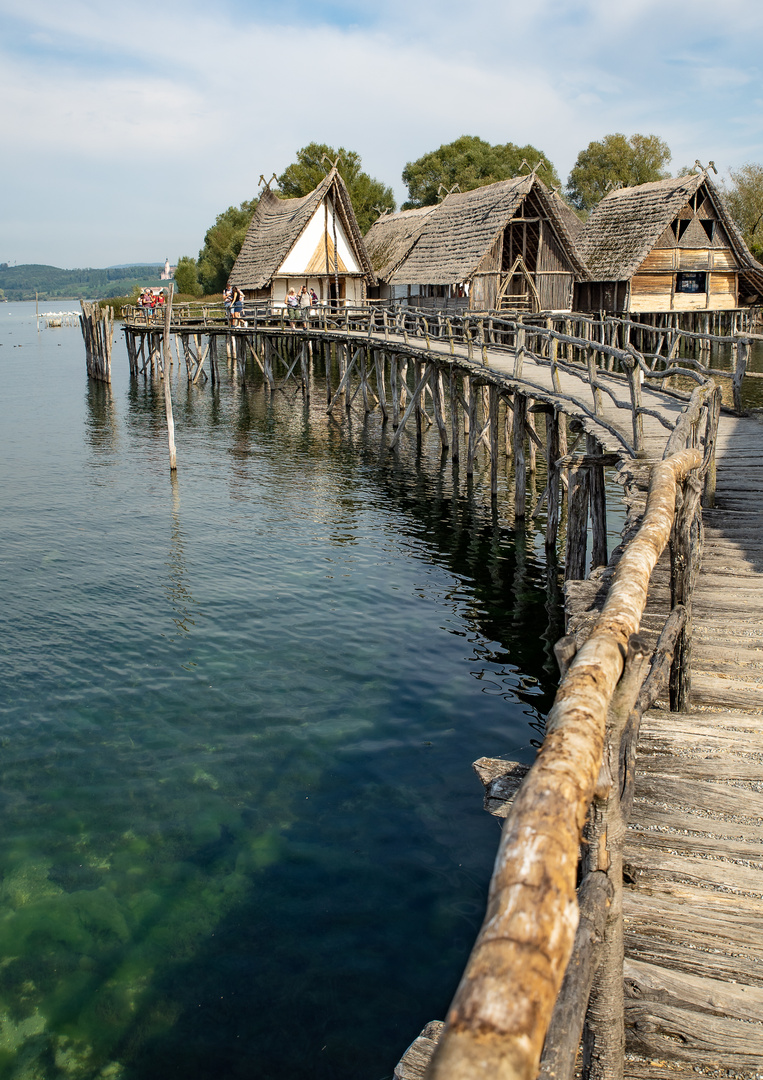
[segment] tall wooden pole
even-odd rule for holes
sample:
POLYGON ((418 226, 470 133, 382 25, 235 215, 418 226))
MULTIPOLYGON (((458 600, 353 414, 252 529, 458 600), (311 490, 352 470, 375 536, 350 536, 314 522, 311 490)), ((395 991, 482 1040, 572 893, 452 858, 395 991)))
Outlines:
POLYGON ((171 317, 174 288, 174 283, 170 283, 169 295, 165 310, 163 344, 163 374, 165 405, 167 421, 170 465, 171 474, 175 473, 177 468, 173 413, 170 380, 171 359, 170 346, 170 333, 171 317))

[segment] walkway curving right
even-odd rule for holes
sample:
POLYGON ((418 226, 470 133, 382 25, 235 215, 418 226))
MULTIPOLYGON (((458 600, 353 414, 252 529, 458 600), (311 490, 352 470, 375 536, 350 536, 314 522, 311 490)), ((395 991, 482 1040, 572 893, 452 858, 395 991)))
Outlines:
MULTIPOLYGON (((763 422, 757 417, 722 417, 719 427, 717 507, 703 511, 705 538, 702 565, 694 596, 694 631, 691 711, 679 715, 655 708, 642 718, 634 809, 625 853, 626 1035, 629 1054, 624 1067, 627 1080, 696 1080, 697 1074, 763 1078, 763 652, 763 422)), ((655 572, 650 599, 652 610, 664 605, 669 576, 665 564, 655 572)))

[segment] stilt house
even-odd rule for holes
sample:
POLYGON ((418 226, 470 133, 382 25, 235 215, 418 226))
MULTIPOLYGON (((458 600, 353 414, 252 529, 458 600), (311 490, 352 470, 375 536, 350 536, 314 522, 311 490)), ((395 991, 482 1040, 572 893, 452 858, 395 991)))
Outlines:
POLYGON ((229 282, 240 287, 248 299, 283 303, 290 288, 298 292, 303 285, 315 290, 320 300, 344 303, 358 303, 366 299, 369 286, 375 284, 375 277, 356 219, 348 191, 336 168, 332 168, 322 182, 309 194, 301 198, 282 199, 267 188, 262 192, 243 244, 230 275, 229 282))
POLYGON ((517 311, 570 310, 575 279, 588 277, 585 266, 577 252, 568 223, 560 209, 558 196, 554 196, 536 176, 530 175, 499 182, 463 193, 450 193, 440 204, 385 216, 377 221, 366 236, 366 244, 379 280, 379 296, 408 301, 412 306, 482 310, 492 309, 517 311))
POLYGON ((612 191, 596 206, 577 241, 591 278, 576 285, 575 309, 589 311, 658 313, 676 311, 715 311, 733 309, 759 301, 763 293, 763 266, 754 259, 727 210, 719 192, 704 170, 690 175, 612 191))

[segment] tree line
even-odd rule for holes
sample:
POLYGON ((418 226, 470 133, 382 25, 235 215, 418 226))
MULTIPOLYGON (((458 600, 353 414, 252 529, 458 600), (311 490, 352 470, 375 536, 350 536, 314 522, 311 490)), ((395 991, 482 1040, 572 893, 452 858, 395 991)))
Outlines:
MULTIPOLYGON (((494 145, 476 136, 463 136, 406 164, 401 176, 409 192, 401 210, 434 204, 451 190, 467 191, 535 169, 546 185, 557 190, 583 220, 611 189, 661 180, 671 175, 667 168, 673 157, 667 143, 656 135, 614 133, 592 142, 579 153, 564 187, 552 162, 544 152, 531 144, 520 146, 510 142, 494 145)), ((309 194, 327 174, 327 160, 335 161, 351 196, 361 232, 365 234, 381 213, 397 209, 391 187, 363 172, 361 157, 357 152, 312 142, 298 151, 295 159, 276 180, 276 193, 287 199, 309 194)), ((195 295, 218 293, 224 288, 259 200, 255 197, 220 213, 207 231, 197 259, 186 255, 179 259, 175 279, 179 292, 195 295)), ((755 257, 763 256, 763 165, 748 164, 729 172, 729 181, 722 184, 728 207, 755 257)), ((687 174, 692 167, 677 170, 676 176, 687 174)))
POLYGON ((91 298, 95 296, 109 298, 128 293, 138 286, 162 284, 159 274, 162 267, 156 264, 98 269, 94 268, 65 269, 43 264, 24 264, 16 266, 0 263, 0 299, 5 298, 11 301, 34 300, 36 295, 42 300, 91 298))

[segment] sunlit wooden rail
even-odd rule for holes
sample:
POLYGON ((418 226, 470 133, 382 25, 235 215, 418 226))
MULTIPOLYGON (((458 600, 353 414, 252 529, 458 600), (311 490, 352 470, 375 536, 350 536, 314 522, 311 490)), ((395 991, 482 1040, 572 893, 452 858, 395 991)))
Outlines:
MULTIPOLYGON (((191 383, 217 378, 221 352, 242 381, 253 364, 273 392, 294 378, 309 397, 312 364, 326 363, 327 410, 381 411, 392 451, 402 439, 432 428, 453 460, 465 460, 468 476, 482 445, 490 462, 490 492, 497 495, 499 456, 513 457, 515 518, 538 511, 527 503, 527 475, 539 454, 545 458, 546 545, 555 547, 564 497, 567 504, 565 569, 570 632, 556 647, 562 677, 542 747, 532 768, 486 759, 475 764, 487 788, 486 805, 506 819, 489 893, 487 914, 444 1025, 430 1025, 397 1066, 397 1078, 525 1080, 586 1076, 596 1080, 690 1075, 629 1061, 629 1048, 664 1055, 665 1061, 746 1069, 763 1059, 763 1027, 740 1031, 729 992, 689 986, 676 960, 674 982, 687 996, 717 993, 725 1042, 716 1052, 703 1044, 700 1030, 714 1011, 701 1002, 666 1020, 655 1004, 639 1022, 625 987, 648 987, 663 969, 628 960, 623 945, 630 932, 622 879, 629 817, 638 799, 637 742, 656 700, 685 717, 692 698, 694 603, 702 554, 703 505, 711 515, 716 498, 716 446, 727 417, 740 410, 752 335, 729 337, 616 320, 556 315, 511 320, 494 313, 449 316, 372 306, 295 313, 261 307, 247 312, 245 326, 228 327, 214 311, 174 313, 168 329, 191 383), (623 544, 607 559, 604 468, 617 462, 629 496, 630 513, 623 544), (592 552, 585 546, 590 524, 592 552)), ((161 372, 161 329, 130 315, 124 327, 133 375, 161 372)), ((763 1006, 752 994, 752 1015, 763 1006)))

